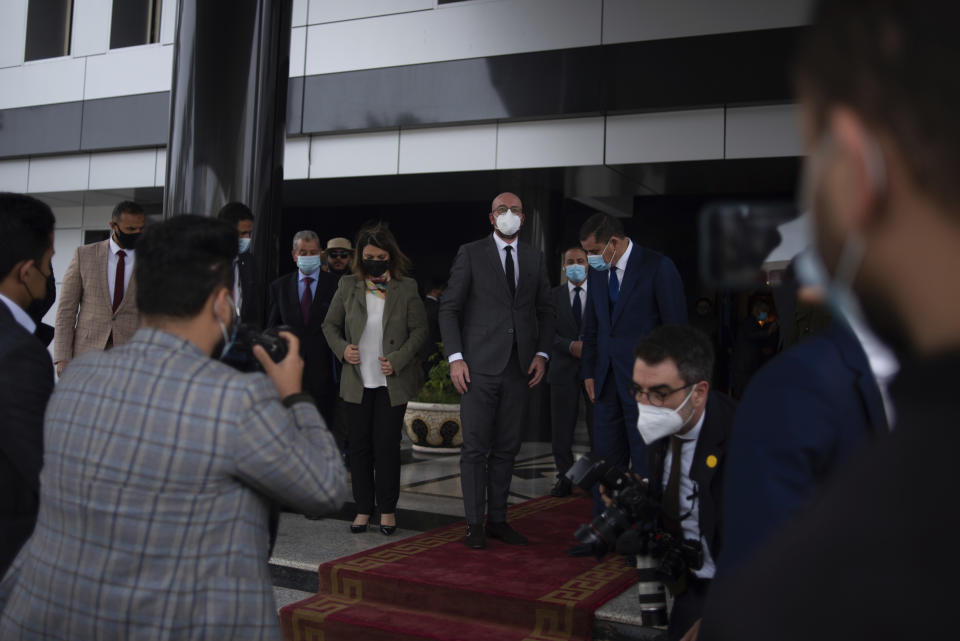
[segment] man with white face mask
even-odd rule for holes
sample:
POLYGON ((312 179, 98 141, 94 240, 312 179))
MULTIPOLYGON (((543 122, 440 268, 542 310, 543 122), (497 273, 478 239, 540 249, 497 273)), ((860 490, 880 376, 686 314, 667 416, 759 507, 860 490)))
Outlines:
POLYGON ((522 202, 514 193, 501 193, 493 201, 489 218, 494 233, 485 238, 459 247, 438 314, 445 353, 450 363, 450 377, 461 396, 463 443, 460 466, 467 527, 464 542, 471 549, 484 549, 487 536, 511 545, 526 545, 529 540, 506 523, 507 498, 512 477, 514 459, 521 446, 528 408, 530 390, 542 380, 553 339, 553 308, 543 252, 517 239, 524 217, 522 202))
POLYGON ((890 388, 896 419, 894 431, 856 458, 825 488, 809 511, 793 521, 735 576, 719 578, 704 616, 701 639, 753 640, 947 639, 957 637, 954 618, 960 562, 952 537, 960 528, 955 492, 960 483, 956 454, 960 447, 960 408, 956 388, 960 359, 960 298, 955 294, 960 270, 960 130, 956 116, 960 109, 960 49, 955 32, 960 13, 957 3, 892 0, 828 0, 819 4, 798 57, 798 82, 804 139, 810 159, 807 175, 816 230, 816 247, 828 274, 828 296, 837 308, 865 319, 878 338, 893 348, 903 366, 890 388))
POLYGON ((648 447, 650 495, 661 503, 661 525, 664 530, 676 537, 701 542, 704 562, 697 568, 690 568, 677 584, 670 586, 675 598, 669 621, 668 640, 679 640, 700 618, 720 550, 722 514, 721 503, 727 445, 729 441, 736 402, 724 395, 710 390, 710 378, 714 363, 714 353, 709 338, 690 326, 666 325, 654 330, 636 346, 631 391, 638 408, 637 431, 648 447))

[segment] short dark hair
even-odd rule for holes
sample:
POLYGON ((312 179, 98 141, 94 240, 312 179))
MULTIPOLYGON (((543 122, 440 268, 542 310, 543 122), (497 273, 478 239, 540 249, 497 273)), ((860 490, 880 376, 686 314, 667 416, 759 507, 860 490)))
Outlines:
POLYGON ((240 221, 249 220, 254 220, 254 215, 247 205, 240 202, 230 202, 223 206, 219 211, 217 215, 218 219, 226 221, 232 224, 235 228, 240 221))
POLYGON ((136 215, 140 215, 144 214, 144 210, 141 205, 133 201, 126 200, 120 202, 114 207, 111 218, 112 221, 116 222, 120 220, 122 214, 125 213, 136 215))
POLYGON ((223 220, 187 214, 173 217, 161 223, 147 228, 138 242, 134 269, 137 283, 137 304, 140 312, 148 316, 179 318, 191 318, 200 312, 211 293, 220 286, 233 290, 233 261, 237 254, 236 229, 223 220))
POLYGON ((19 262, 32 259, 39 261, 50 247, 52 242, 51 235, 55 226, 55 218, 49 206, 45 203, 32 197, 21 194, 5 192, 0 194, 0 279, 4 279, 19 262))
POLYGON ((572 250, 575 250, 585 254, 586 256, 586 252, 581 245, 572 245, 563 250, 562 258, 565 258, 566 253, 572 250))
POLYGON ((412 264, 409 258, 400 250, 395 238, 386 222, 380 221, 364 227, 359 230, 354 246, 356 250, 354 254, 352 268, 355 273, 361 276, 365 276, 362 264, 362 251, 365 246, 371 245, 389 253, 388 267, 392 277, 400 280, 412 272, 412 264))
POLYGON ((596 213, 588 218, 583 224, 580 229, 580 240, 584 241, 592 235, 597 242, 606 243, 612 237, 618 237, 623 238, 625 235, 623 226, 619 219, 603 213, 596 213))
POLYGON ((956 26, 960 15, 956 2, 920 3, 909 0, 820 0, 814 12, 813 25, 807 32, 797 55, 796 76, 798 92, 811 108, 815 126, 822 131, 828 110, 833 106, 844 105, 853 109, 868 125, 879 129, 892 138, 914 183, 939 202, 953 207, 960 198, 960 182, 956 179, 960 164, 960 125, 956 116, 960 111, 960 50, 957 46, 956 26))
POLYGON ((704 381, 710 383, 715 359, 713 347, 706 335, 693 327, 682 325, 664 325, 655 329, 637 344, 634 355, 636 359, 642 360, 649 365, 657 365, 668 359, 672 359, 676 364, 680 376, 684 383, 688 385, 704 381))

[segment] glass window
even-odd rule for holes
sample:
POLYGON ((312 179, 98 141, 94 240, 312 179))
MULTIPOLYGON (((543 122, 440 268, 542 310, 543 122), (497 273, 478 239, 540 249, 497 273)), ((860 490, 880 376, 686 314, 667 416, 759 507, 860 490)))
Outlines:
POLYGON ((70 51, 70 42, 73 0, 29 0, 28 6, 25 57, 27 61, 58 57, 68 55, 70 51))
POLYGON ((162 0, 113 0, 110 47, 112 49, 159 42, 160 16, 162 0))

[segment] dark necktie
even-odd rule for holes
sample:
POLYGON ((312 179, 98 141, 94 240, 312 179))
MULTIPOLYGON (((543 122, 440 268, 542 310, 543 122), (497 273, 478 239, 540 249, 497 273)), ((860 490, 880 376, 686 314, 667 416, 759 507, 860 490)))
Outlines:
POLYGON ((617 274, 617 267, 611 267, 609 281, 609 297, 611 305, 615 305, 618 300, 619 294, 619 280, 617 274))
POLYGON ((574 296, 572 304, 572 311, 575 321, 576 327, 579 333, 581 328, 582 318, 582 305, 580 295, 583 287, 577 286, 574 289, 574 296))
POLYGON ((304 285, 304 290, 300 300, 301 306, 301 313, 304 325, 304 326, 308 325, 310 314, 310 309, 313 299, 310 286, 314 279, 310 277, 302 278, 304 285))
POLYGON ((672 457, 669 477, 664 492, 662 504, 662 513, 664 529, 669 532, 678 536, 682 536, 682 529, 680 515, 680 480, 682 464, 682 452, 683 440, 673 435, 670 439, 672 457))
POLYGON ((515 274, 515 267, 512 255, 513 247, 507 244, 505 247, 506 252, 505 267, 505 271, 509 289, 510 289, 511 296, 515 296, 516 289, 515 274))
POLYGON ((116 271, 114 293, 112 304, 113 313, 117 310, 122 301, 124 294, 125 266, 125 252, 121 250, 117 252, 118 260, 116 271))

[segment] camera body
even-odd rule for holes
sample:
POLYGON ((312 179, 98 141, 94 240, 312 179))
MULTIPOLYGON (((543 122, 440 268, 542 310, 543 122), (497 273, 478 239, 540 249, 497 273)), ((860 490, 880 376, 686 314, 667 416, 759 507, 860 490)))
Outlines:
POLYGON ((287 356, 288 348, 287 341, 278 335, 280 331, 292 331, 292 329, 286 326, 271 328, 261 332, 254 326, 242 323, 238 328, 230 354, 229 364, 243 371, 258 371, 262 370, 259 363, 253 355, 252 350, 255 345, 263 347, 273 362, 279 362, 287 356))

